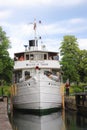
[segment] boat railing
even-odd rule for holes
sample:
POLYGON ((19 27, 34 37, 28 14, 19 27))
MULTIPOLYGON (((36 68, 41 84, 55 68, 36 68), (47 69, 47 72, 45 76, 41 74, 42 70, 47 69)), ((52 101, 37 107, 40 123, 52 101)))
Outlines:
POLYGON ((52 57, 54 58, 50 57, 47 59, 34 59, 33 57, 29 59, 24 59, 23 57, 19 58, 15 58, 14 61, 14 62, 21 61, 32 61, 43 60, 43 61, 46 60, 50 60, 54 61, 52 60, 59 61, 59 60, 56 56, 52 57))

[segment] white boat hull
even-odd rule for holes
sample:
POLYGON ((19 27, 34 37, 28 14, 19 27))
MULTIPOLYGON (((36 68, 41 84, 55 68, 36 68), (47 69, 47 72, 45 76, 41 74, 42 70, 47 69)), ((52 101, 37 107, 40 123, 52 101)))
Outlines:
POLYGON ((61 107, 62 102, 60 88, 61 84, 58 82, 54 81, 43 75, 42 76, 31 78, 30 80, 19 83, 17 86, 16 94, 13 98, 13 106, 18 109, 28 109, 41 110, 46 109, 57 108, 61 107))

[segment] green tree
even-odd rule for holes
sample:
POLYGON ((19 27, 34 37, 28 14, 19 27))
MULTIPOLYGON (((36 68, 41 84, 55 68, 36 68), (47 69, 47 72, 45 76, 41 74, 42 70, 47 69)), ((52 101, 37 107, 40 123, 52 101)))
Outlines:
POLYGON ((77 61, 79 52, 80 51, 78 45, 77 38, 75 36, 71 35, 67 35, 63 37, 63 41, 61 42, 60 53, 60 54, 62 58, 61 57, 61 61, 60 64, 61 62, 61 67, 64 73, 63 75, 63 79, 65 82, 68 78, 70 82, 79 82, 80 78, 79 74, 78 73, 77 67, 78 63, 77 61))
POLYGON ((87 50, 81 50, 79 51, 78 60, 78 65, 77 69, 80 76, 80 81, 84 83, 87 83, 87 50))
POLYGON ((8 50, 10 47, 10 42, 7 36, 6 37, 6 33, 2 30, 2 27, 0 27, 0 79, 1 83, 3 80, 4 82, 7 81, 5 82, 10 83, 11 82, 12 70, 13 66, 13 62, 9 55, 8 50))

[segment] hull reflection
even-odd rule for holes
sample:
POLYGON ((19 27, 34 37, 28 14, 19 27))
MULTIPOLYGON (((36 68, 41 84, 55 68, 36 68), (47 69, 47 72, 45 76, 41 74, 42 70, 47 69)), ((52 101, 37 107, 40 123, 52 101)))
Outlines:
POLYGON ((13 130, 65 130, 65 128, 64 123, 62 119, 61 112, 57 112, 59 113, 54 113, 49 115, 41 116, 42 117, 33 115, 22 114, 18 113, 13 116, 13 120, 12 122, 13 126, 13 130))

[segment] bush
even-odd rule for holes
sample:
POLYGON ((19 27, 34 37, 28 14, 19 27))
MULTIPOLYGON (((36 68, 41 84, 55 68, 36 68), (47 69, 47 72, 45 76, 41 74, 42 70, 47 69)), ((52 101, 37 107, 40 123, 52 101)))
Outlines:
POLYGON ((11 92, 10 94, 10 86, 2 86, 4 87, 0 87, 0 96, 3 96, 1 95, 6 96, 10 96, 11 92))
POLYGON ((70 94, 75 93, 83 92, 83 88, 82 85, 76 86, 78 85, 73 85, 71 86, 70 87, 70 94))

